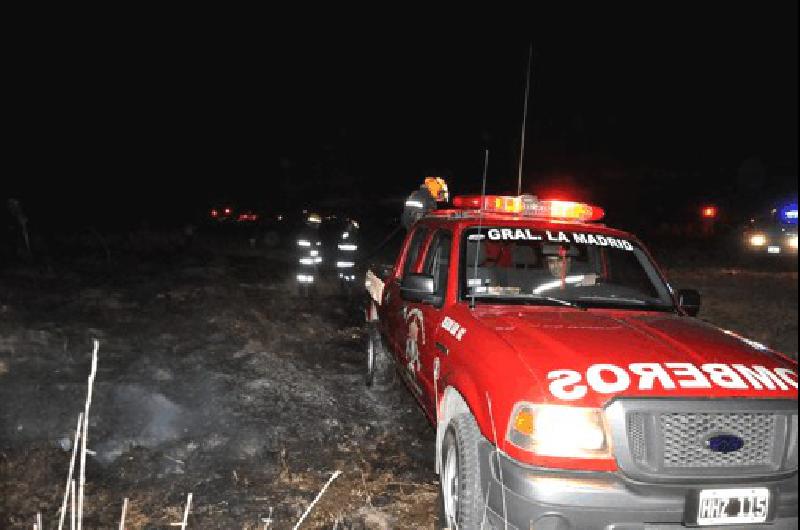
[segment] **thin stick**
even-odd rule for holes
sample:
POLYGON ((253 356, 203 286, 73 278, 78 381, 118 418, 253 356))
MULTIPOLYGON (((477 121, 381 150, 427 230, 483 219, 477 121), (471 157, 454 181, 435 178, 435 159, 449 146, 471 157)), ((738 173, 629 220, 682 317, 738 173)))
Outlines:
POLYGON ((124 530, 125 528, 125 522, 126 514, 128 503, 128 498, 124 498, 122 509, 121 517, 119 526, 119 530, 124 530))
POLYGON ((76 530, 76 481, 72 478, 71 485, 71 521, 70 530, 76 530))
POLYGON ((44 528, 42 524, 42 519, 41 512, 37 512, 37 526, 39 530, 44 530, 44 528))
POLYGON ((330 478, 307 509, 300 519, 296 524, 292 530, 298 530, 308 515, 312 510, 327 489, 330 485, 342 472, 337 470, 330 478))
POLYGON ((522 191, 522 175, 525 150, 525 145, 526 127, 528 111, 528 104, 530 87, 531 67, 533 56, 533 43, 531 42, 529 49, 529 55, 527 68, 526 81, 525 96, 523 110, 523 114, 521 135, 520 154, 518 169, 518 184, 517 195, 520 195, 522 191))
POLYGON ((81 412, 78 417, 77 425, 75 435, 72 446, 72 452, 64 494, 58 526, 58 530, 62 530, 65 519, 68 499, 69 499, 70 485, 73 481, 73 475, 77 452, 77 448, 79 443, 83 414, 81 412))
POLYGON ((189 493, 187 497, 187 503, 185 509, 181 526, 181 530, 185 530, 188 520, 188 516, 190 509, 191 504, 193 495, 192 493, 189 493))
POLYGON ((93 339, 94 344, 92 356, 91 370, 88 380, 87 396, 84 413, 83 430, 83 435, 81 441, 81 455, 78 498, 78 514, 77 529, 82 530, 82 522, 84 502, 85 478, 85 472, 89 417, 93 388, 97 367, 97 355, 99 347, 99 340, 93 339))

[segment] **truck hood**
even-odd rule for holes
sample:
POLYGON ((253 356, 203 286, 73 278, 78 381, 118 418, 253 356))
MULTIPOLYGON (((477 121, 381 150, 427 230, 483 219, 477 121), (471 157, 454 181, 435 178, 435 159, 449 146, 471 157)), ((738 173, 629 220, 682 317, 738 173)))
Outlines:
POLYGON ((600 310, 576 311, 571 309, 529 310, 478 310, 473 315, 481 327, 509 345, 520 362, 540 385, 545 396, 538 396, 540 401, 580 401, 587 406, 601 406, 614 397, 745 397, 797 399, 797 365, 788 358, 757 343, 699 320, 670 313, 653 313, 600 310))

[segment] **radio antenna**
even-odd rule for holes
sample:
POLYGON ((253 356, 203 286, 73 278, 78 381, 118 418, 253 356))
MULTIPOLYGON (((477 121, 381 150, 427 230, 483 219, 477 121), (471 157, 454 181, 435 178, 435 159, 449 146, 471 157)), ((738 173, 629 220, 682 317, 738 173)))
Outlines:
POLYGON ((481 242, 483 213, 486 191, 486 187, 488 170, 489 150, 485 149, 484 163, 482 181, 481 199, 479 211, 479 220, 477 236, 476 241, 475 239, 476 247, 473 275, 472 288, 470 307, 471 309, 475 309, 475 301, 476 285, 479 281, 478 276, 478 270, 479 246, 481 242))
POLYGON ((529 48, 529 54, 527 67, 526 82, 525 95, 523 107, 523 114, 521 130, 521 135, 520 154, 518 168, 518 182, 517 195, 520 195, 522 191, 522 176, 524 159, 525 145, 526 127, 530 87, 533 53, 533 45, 531 41, 529 48))

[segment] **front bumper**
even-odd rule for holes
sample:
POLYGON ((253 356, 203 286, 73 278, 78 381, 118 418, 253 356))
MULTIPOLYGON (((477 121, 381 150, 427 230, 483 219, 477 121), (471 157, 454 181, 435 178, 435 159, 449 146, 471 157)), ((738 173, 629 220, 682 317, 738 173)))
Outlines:
MULTIPOLYGON (((537 468, 521 464, 504 456, 498 456, 493 445, 482 439, 479 451, 481 466, 481 485, 488 500, 487 520, 500 530, 505 528, 503 513, 507 514, 508 528, 520 530, 673 530, 687 527, 683 525, 687 499, 699 489, 698 485, 661 485, 633 482, 616 473, 578 472, 537 468)), ((749 525, 744 528, 781 530, 798 528, 798 485, 796 474, 788 478, 765 483, 740 485, 772 488, 775 495, 773 499, 774 517, 768 525, 749 525)), ((739 487, 738 483, 704 484, 702 488, 724 488, 739 487)), ((712 528, 737 528, 736 525, 712 528)))

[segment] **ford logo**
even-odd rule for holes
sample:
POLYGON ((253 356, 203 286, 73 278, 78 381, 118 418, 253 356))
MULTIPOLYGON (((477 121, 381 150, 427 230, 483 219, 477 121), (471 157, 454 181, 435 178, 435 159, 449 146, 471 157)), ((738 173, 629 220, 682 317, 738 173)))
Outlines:
POLYGON ((727 434, 722 434, 720 435, 714 435, 707 439, 706 443, 708 448, 712 451, 720 453, 732 453, 740 450, 745 446, 745 440, 738 436, 727 434))

